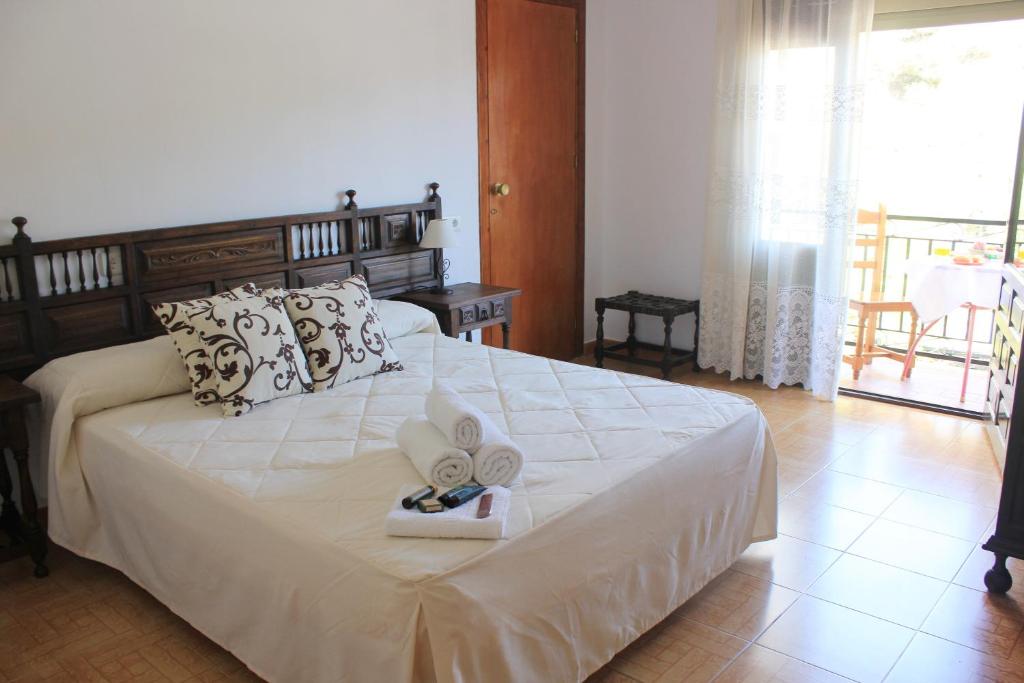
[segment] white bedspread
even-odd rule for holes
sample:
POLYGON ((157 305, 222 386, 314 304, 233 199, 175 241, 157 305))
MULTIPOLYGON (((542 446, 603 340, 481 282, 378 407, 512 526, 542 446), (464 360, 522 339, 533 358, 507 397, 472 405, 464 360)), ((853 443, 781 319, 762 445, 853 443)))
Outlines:
POLYGON ((406 370, 356 381, 330 392, 279 399, 239 418, 224 418, 216 406, 194 407, 187 393, 170 396, 108 408, 110 400, 88 404, 68 395, 84 387, 44 373, 35 380, 56 420, 51 435, 51 536, 61 545, 122 570, 176 612, 271 681, 570 681, 583 679, 729 566, 752 540, 774 537, 776 520, 776 463, 765 419, 744 397, 519 354, 429 334, 414 334, 393 341, 406 370), (384 518, 400 486, 422 481, 392 440, 402 419, 419 414, 434 377, 441 377, 492 417, 522 449, 526 458, 521 484, 514 485, 506 541, 393 538, 385 535, 384 518))

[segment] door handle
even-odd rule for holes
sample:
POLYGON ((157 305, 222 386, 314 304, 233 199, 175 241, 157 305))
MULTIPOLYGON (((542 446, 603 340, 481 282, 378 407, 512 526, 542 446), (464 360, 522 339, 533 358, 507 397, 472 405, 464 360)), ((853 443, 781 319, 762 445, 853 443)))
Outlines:
POLYGON ((493 194, 500 196, 508 196, 511 190, 510 185, 506 183, 495 183, 492 187, 493 194))

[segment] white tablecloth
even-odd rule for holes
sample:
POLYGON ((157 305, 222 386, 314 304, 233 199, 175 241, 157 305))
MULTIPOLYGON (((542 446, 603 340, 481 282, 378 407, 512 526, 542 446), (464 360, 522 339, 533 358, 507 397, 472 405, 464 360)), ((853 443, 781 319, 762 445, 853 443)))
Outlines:
POLYGON ((917 311, 921 321, 927 323, 947 315, 967 302, 980 307, 997 308, 1003 263, 999 261, 987 261, 979 266, 957 265, 947 257, 929 257, 909 262, 907 266, 908 284, 908 297, 917 311))

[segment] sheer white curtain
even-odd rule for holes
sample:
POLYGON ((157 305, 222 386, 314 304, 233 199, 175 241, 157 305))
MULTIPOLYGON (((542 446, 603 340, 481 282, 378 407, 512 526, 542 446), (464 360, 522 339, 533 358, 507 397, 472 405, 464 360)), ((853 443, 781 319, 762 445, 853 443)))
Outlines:
POLYGON ((700 365, 751 379, 760 375, 768 386, 801 383, 818 397, 832 399, 837 391, 847 304, 845 293, 846 256, 856 212, 855 155, 862 94, 860 74, 875 0, 720 0, 719 47, 711 181, 701 294, 700 365))

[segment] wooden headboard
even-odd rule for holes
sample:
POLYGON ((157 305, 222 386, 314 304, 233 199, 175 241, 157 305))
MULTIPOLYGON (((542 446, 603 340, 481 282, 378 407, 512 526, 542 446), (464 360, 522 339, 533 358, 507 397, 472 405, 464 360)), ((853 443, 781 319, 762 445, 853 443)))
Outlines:
POLYGON ((262 287, 307 287, 359 273, 364 275, 375 297, 386 297, 418 287, 440 285, 433 251, 417 246, 429 220, 443 216, 438 183, 431 183, 424 202, 366 209, 357 206, 355 190, 348 190, 344 210, 136 231, 33 243, 25 229, 26 218, 13 218, 17 231, 10 245, 0 246, 0 372, 22 377, 53 357, 135 341, 164 333, 151 308, 151 304, 202 297, 251 281, 262 287))

